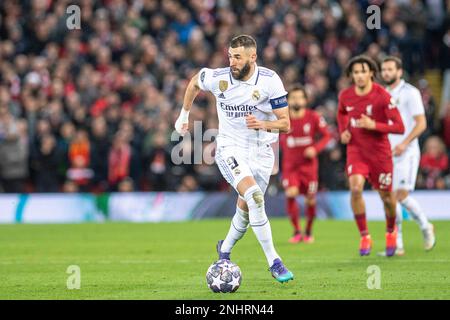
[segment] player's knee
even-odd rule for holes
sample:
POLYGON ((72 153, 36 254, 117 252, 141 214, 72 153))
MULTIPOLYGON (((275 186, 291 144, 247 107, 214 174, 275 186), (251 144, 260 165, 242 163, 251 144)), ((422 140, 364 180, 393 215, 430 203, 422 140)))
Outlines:
POLYGON ((353 185, 350 187, 351 195, 354 198, 358 198, 362 197, 363 187, 364 186, 358 185, 353 185))
POLYGON ((393 194, 386 192, 381 194, 381 198, 384 204, 388 206, 392 206, 394 205, 396 201, 395 196, 393 196, 393 194))
POLYGON ((299 193, 298 189, 296 187, 293 187, 286 189, 285 193, 286 197, 291 198, 292 198, 296 197, 299 193))
POLYGON ((316 204, 316 198, 313 196, 307 196, 305 200, 306 205, 309 206, 315 206, 316 204))
POLYGON ((264 205, 264 196, 261 190, 259 190, 254 193, 253 194, 252 196, 255 202, 258 207, 263 207, 264 205))
POLYGON ((244 195, 244 197, 249 207, 253 204, 257 207, 259 208, 264 206, 264 195, 262 191, 258 185, 251 186, 253 187, 248 188, 244 195))
POLYGON ((396 199, 400 202, 404 201, 407 197, 408 195, 408 191, 404 190, 398 190, 396 193, 396 199))
POLYGON ((258 185, 256 185, 249 188, 245 193, 245 197, 247 204, 249 208, 249 221, 252 226, 256 226, 264 224, 267 222, 267 216, 265 212, 264 203, 264 196, 261 190, 258 185))

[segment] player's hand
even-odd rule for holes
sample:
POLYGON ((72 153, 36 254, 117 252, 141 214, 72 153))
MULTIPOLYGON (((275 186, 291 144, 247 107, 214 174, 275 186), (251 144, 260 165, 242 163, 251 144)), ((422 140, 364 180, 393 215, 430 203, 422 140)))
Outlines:
POLYGON ((344 144, 348 144, 350 142, 352 134, 351 136, 351 133, 347 130, 346 130, 342 132, 341 137, 341 143, 344 144))
POLYGON ((311 147, 307 147, 304 151, 304 157, 308 159, 311 159, 316 157, 317 153, 316 149, 314 147, 310 146, 311 147))
POLYGON ((251 114, 245 117, 247 128, 252 129, 265 129, 264 122, 257 119, 254 115, 251 114))
POLYGON ((175 130, 182 136, 184 136, 188 130, 188 122, 189 112, 191 111, 186 111, 183 106, 180 113, 180 114, 178 118, 175 123, 175 130))
POLYGON ((364 114, 362 114, 360 120, 359 118, 356 122, 356 125, 361 128, 365 128, 366 129, 371 130, 375 129, 376 125, 375 121, 366 115, 364 114))
POLYGON ((393 152, 393 156, 395 156, 397 157, 402 155, 405 151, 407 147, 408 146, 402 143, 394 147, 393 152))

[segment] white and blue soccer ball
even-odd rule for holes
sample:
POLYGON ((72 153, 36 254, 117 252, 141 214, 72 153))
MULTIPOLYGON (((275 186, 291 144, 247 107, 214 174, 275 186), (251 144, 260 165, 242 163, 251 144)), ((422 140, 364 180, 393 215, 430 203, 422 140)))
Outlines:
POLYGON ((206 279, 208 287, 215 293, 231 293, 236 291, 240 287, 242 279, 242 275, 239 266, 229 260, 222 259, 212 263, 208 270, 206 274, 206 279))

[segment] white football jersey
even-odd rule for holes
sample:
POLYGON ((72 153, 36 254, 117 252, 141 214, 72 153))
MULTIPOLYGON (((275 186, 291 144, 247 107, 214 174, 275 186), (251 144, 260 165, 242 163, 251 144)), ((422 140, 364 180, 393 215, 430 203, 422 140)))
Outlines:
POLYGON ((229 67, 225 68, 212 69, 206 68, 201 69, 199 73, 198 84, 201 89, 213 93, 216 99, 216 103, 219 122, 219 131, 216 142, 218 146, 224 146, 235 145, 246 148, 276 142, 278 138, 278 133, 269 132, 261 130, 247 129, 245 118, 248 114, 253 114, 257 119, 272 121, 277 119, 272 109, 287 107, 287 93, 279 76, 272 70, 262 67, 256 66, 255 71, 248 81, 240 81, 233 78, 229 67))
MULTIPOLYGON (((388 136, 392 148, 401 143, 411 132, 415 125, 414 116, 425 114, 421 95, 418 89, 406 82, 402 79, 398 86, 391 90, 386 88, 391 95, 395 102, 404 124, 405 128, 405 132, 402 134, 389 134, 388 136)), ((416 138, 409 144, 405 153, 411 153, 409 152, 420 154, 418 139, 416 138)))

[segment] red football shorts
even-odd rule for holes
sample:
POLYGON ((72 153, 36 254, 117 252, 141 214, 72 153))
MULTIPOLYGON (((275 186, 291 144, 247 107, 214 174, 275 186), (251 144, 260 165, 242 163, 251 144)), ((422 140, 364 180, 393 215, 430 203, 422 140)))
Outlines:
POLYGON ((298 187, 300 194, 307 195, 313 195, 317 193, 318 185, 318 181, 317 172, 308 172, 297 170, 292 171, 284 172, 283 171, 283 175, 282 184, 285 189, 291 187, 298 187))
POLYGON ((372 159, 368 159, 367 157, 363 157, 360 153, 356 153, 352 152, 347 154, 347 163, 346 170, 349 177, 352 175, 359 174, 363 175, 375 189, 382 191, 392 191, 393 171, 393 162, 391 156, 382 155, 374 153, 372 159))

